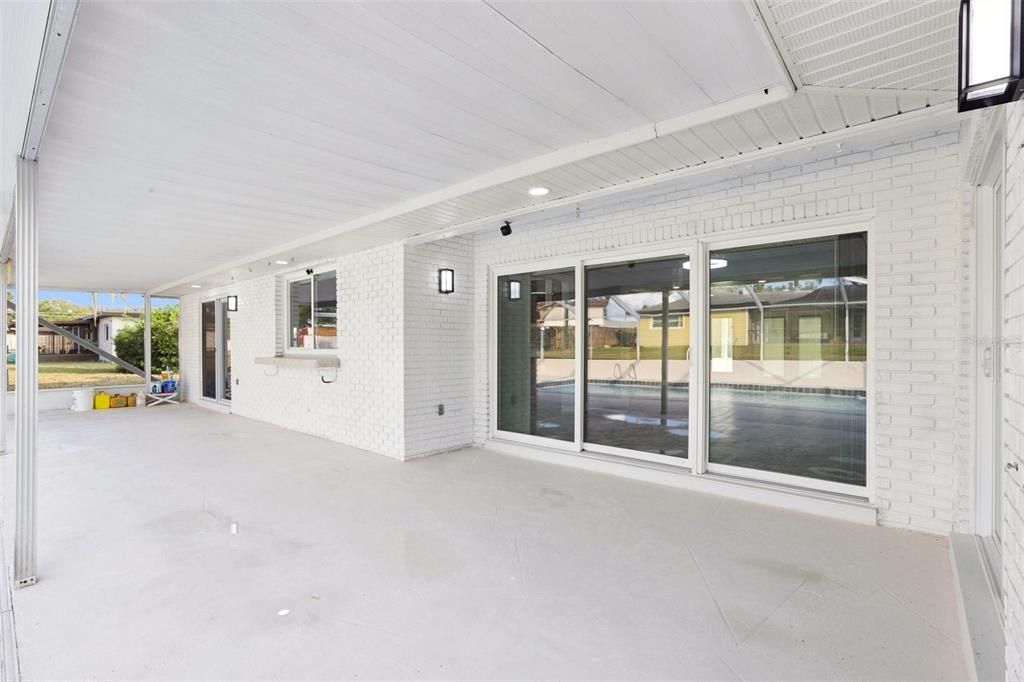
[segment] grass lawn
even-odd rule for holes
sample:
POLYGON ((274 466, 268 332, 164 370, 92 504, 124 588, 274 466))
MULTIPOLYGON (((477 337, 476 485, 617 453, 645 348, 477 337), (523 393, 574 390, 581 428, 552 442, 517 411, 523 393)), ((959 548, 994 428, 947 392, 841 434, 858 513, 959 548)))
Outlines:
MULTIPOLYGON (((114 364, 98 361, 88 361, 84 362, 39 362, 39 389, 78 387, 83 386, 102 386, 136 384, 144 383, 142 378, 134 374, 121 371, 114 364)), ((8 375, 9 387, 13 390, 15 383, 15 364, 8 364, 8 375)))

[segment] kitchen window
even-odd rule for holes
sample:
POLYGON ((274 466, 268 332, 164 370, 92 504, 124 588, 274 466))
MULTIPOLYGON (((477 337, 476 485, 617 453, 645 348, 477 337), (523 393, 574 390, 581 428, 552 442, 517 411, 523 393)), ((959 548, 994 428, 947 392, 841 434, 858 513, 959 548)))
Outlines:
POLYGON ((287 281, 287 348, 291 351, 313 351, 337 349, 337 273, 333 270, 321 272, 313 272, 287 281))

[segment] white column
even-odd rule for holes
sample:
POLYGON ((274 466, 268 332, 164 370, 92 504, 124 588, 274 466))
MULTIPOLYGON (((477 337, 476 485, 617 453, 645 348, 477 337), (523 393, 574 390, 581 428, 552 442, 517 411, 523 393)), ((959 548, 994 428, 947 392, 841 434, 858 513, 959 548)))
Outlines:
POLYGON ((152 379, 152 339, 151 320, 152 306, 151 297, 148 293, 144 295, 144 351, 145 393, 148 395, 150 391, 150 383, 152 379))
POLYGON ((16 361, 16 500, 14 563, 14 576, 16 588, 31 585, 36 583, 36 469, 38 358, 37 349, 38 323, 37 163, 19 157, 17 161, 15 278, 17 318, 16 335, 17 352, 16 361))

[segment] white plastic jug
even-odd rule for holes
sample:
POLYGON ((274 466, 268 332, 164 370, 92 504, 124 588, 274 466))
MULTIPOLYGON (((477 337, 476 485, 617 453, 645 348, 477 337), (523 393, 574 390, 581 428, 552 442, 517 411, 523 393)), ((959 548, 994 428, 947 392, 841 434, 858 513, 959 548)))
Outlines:
POLYGON ((87 389, 80 389, 73 391, 72 398, 73 396, 72 410, 78 412, 93 410, 94 398, 94 389, 89 388, 87 389))

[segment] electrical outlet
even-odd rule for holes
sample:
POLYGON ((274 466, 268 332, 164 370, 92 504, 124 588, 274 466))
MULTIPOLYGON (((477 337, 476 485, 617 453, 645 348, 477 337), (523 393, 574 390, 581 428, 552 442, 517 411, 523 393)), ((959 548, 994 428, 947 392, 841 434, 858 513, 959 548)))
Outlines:
POLYGON ((443 416, 445 413, 445 408, 444 404, 438 404, 437 408, 437 412, 438 416, 443 416))

